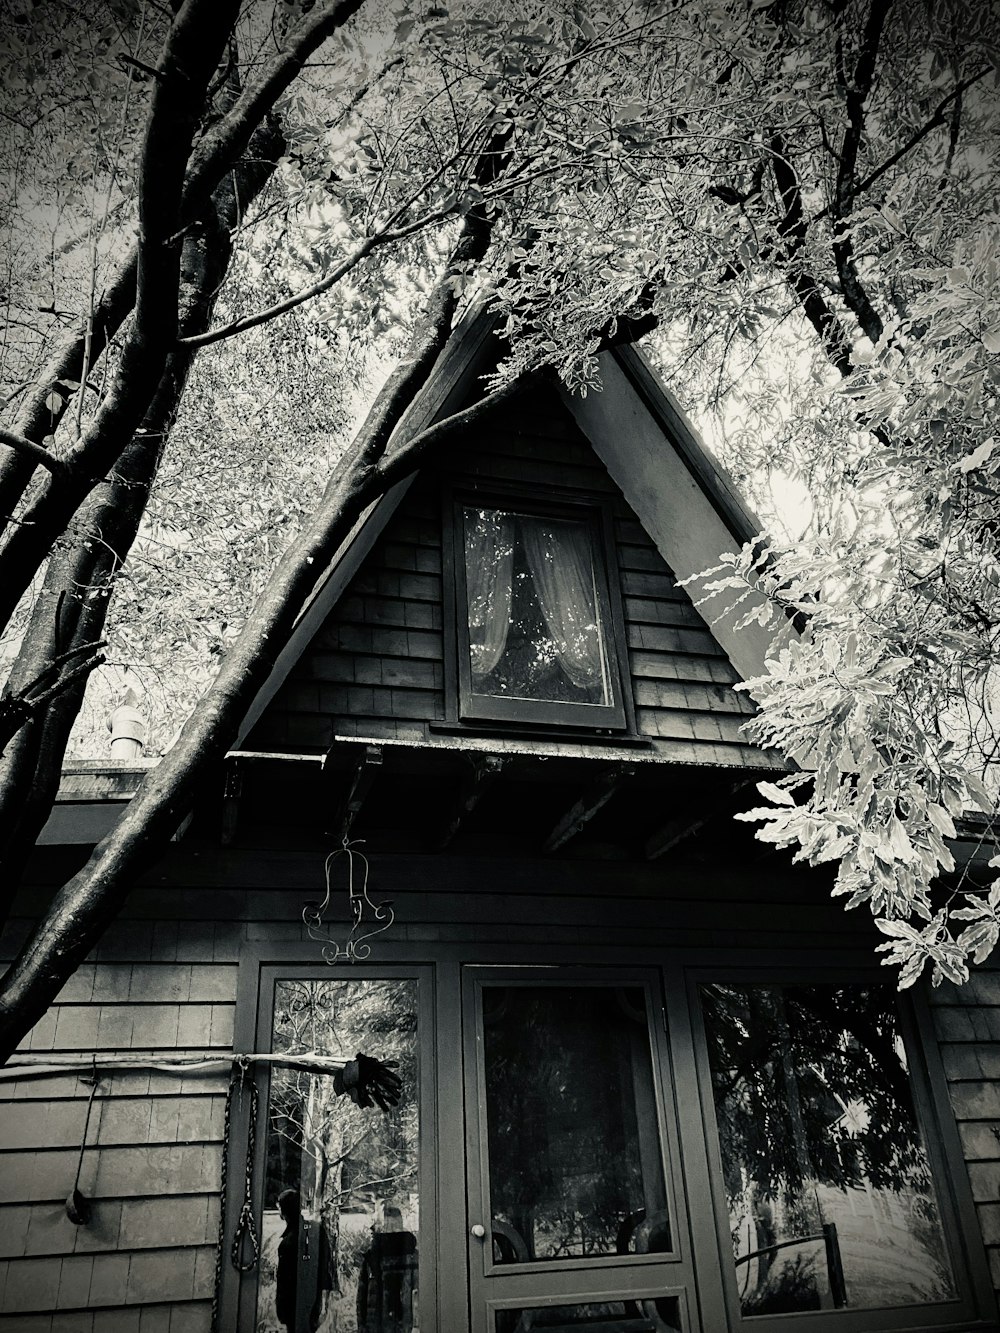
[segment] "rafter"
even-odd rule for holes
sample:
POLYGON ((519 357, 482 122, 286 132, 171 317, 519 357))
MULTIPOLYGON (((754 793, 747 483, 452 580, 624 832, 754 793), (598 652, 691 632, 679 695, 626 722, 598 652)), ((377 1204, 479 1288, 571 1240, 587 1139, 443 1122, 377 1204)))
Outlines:
POLYGON ((438 849, 443 849, 450 844, 458 832, 464 819, 477 807, 485 795, 496 782, 509 762, 509 757, 500 755, 483 755, 476 758, 469 766, 460 787, 456 804, 437 842, 438 849))
POLYGON ((329 832, 344 841, 349 838, 354 823, 381 770, 383 762, 383 748, 378 745, 366 745, 358 758, 353 771, 347 797, 339 809, 329 832))
POLYGON ((603 772, 557 822, 543 845, 543 852, 548 853, 554 852, 580 833, 586 825, 621 789, 634 773, 634 768, 629 765, 614 765, 603 772))

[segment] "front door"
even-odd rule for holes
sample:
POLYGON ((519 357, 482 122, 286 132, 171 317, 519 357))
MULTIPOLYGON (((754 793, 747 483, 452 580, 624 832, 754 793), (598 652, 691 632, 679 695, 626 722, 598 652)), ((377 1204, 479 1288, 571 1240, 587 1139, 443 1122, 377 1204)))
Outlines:
POLYGON ((465 968, 464 999, 469 1211, 469 1260, 472 1333, 569 1333, 669 1333, 689 1327, 683 1306, 677 1197, 665 1122, 662 1014, 656 974, 610 970, 575 974, 561 968, 504 969, 465 968))

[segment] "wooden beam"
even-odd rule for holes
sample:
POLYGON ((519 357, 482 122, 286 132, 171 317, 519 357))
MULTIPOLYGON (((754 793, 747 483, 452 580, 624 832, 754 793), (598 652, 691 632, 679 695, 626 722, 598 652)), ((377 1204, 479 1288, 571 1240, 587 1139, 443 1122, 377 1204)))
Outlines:
POLYGON ((697 803, 684 804, 673 818, 667 821, 648 837, 643 848, 646 860, 657 859, 711 824, 732 818, 744 802, 742 794, 758 779, 742 779, 728 785, 714 798, 707 794, 697 803))
POLYGON ((222 806, 220 839, 223 846, 229 846, 234 842, 238 824, 239 804, 242 793, 243 779, 242 766, 236 760, 227 760, 225 772, 222 806))
POLYGON ((450 844, 459 830, 463 819, 475 809, 509 763, 509 758, 502 755, 481 755, 470 763, 460 787, 456 805, 436 844, 440 851, 450 844))
POLYGON ((354 823, 381 769, 383 762, 383 751, 381 746, 370 744, 365 746, 355 765, 347 797, 339 809, 330 834, 343 841, 349 838, 354 823))
POLYGON ((585 826, 622 787, 635 771, 631 765, 615 765, 605 770, 601 775, 570 808, 559 820, 543 844, 543 852, 548 853, 554 852, 582 831, 585 826))

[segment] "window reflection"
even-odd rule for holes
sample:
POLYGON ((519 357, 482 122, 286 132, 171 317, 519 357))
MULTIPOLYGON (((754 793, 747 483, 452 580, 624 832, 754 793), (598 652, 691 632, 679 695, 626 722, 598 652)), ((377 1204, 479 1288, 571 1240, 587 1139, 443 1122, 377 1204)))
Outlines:
POLYGON ((876 1307, 943 1300, 955 1294, 908 1075, 894 994, 889 987, 709 985, 702 992, 737 1282, 743 1315, 851 1307, 876 1307))
POLYGON ((314 1052, 352 1059, 358 1049, 398 1063, 404 1091, 400 1104, 385 1113, 376 1108, 362 1109, 335 1093, 332 1076, 274 1067, 268 1110, 266 1172, 256 1333, 415 1333, 419 1328, 417 1265, 419 1206, 417 1180, 418 1104, 416 982, 412 980, 332 979, 279 981, 275 988, 273 1051, 298 1054, 314 1052))
POLYGON ((490 1191, 494 1261, 498 1264, 671 1249, 643 991, 608 987, 487 987, 482 992, 490 1191))
POLYGON ((594 536, 589 522, 466 507, 464 513, 467 603, 473 692, 492 696, 603 705, 611 703, 595 572, 594 536))

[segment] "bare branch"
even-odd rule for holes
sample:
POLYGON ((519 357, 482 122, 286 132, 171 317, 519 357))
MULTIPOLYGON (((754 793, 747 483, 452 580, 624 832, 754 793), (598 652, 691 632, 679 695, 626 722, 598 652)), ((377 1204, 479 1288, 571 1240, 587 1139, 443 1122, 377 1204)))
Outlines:
POLYGON ((883 324, 860 278, 854 259, 853 241, 846 223, 855 193, 857 159, 865 129, 865 103, 871 90, 879 47, 893 0, 872 0, 851 88, 847 88, 845 98, 848 121, 841 150, 835 190, 833 241, 832 248, 845 302, 855 315, 868 338, 874 343, 882 336, 883 324))
POLYGON ((42 446, 25 437, 0 427, 0 444, 25 455, 54 475, 59 475, 63 469, 62 462, 42 446))

